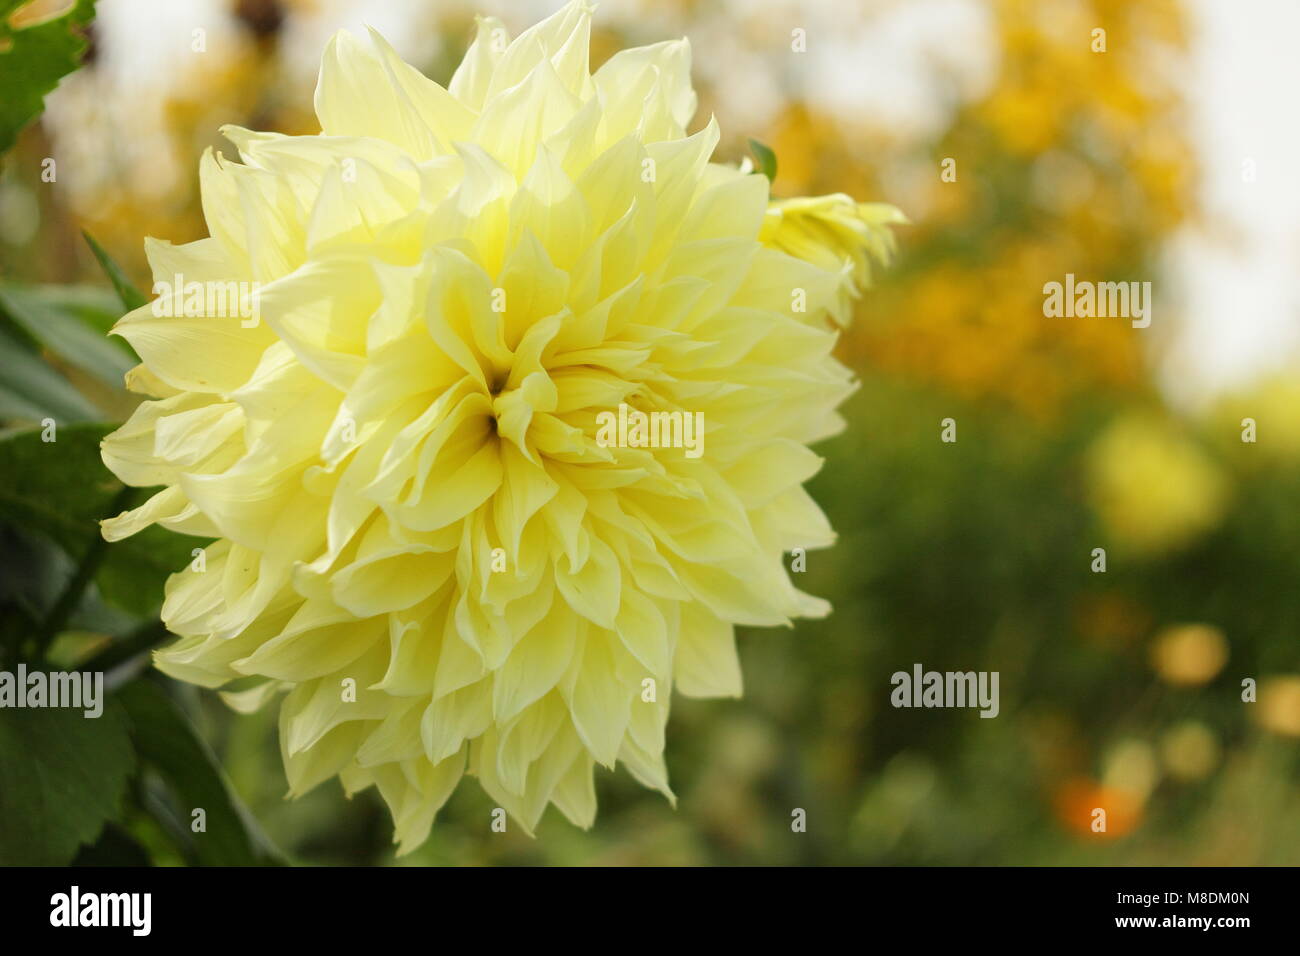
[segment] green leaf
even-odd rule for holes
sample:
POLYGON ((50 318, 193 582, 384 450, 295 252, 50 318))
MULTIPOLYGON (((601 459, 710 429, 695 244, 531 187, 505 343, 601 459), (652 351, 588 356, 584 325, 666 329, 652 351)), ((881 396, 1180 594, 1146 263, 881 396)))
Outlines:
POLYGON ((78 424, 58 428, 53 442, 42 442, 40 429, 30 429, 11 434, 0 442, 0 514, 21 525, 42 531, 59 544, 74 560, 78 560, 97 531, 96 523, 122 486, 106 469, 99 458, 99 442, 113 427, 101 424, 78 424))
MULTIPOLYGON (((100 424, 79 424, 58 427, 55 442, 42 442, 39 428, 9 434, 0 441, 0 517, 42 533, 58 543, 76 563, 99 536, 98 521, 103 518, 124 486, 105 468, 100 457, 100 441, 115 426, 100 424)), ((112 605, 141 616, 152 616, 160 605, 166 576, 186 566, 193 548, 202 546, 206 540, 172 533, 160 528, 152 528, 109 546, 95 576, 102 597, 112 605)))
POLYGON ((756 162, 756 171, 764 175, 771 181, 775 180, 778 167, 776 153, 765 144, 751 137, 748 141, 756 162))
POLYGON ((126 372, 135 364, 131 356, 115 343, 77 317, 55 307, 44 299, 21 287, 8 283, 0 285, 0 310, 37 341, 64 360, 92 375, 112 388, 122 389, 126 372))
POLYGON ((78 867, 107 867, 130 866, 142 867, 151 865, 149 854, 145 847, 123 828, 110 821, 93 845, 82 848, 70 865, 78 867))
POLYGON ((39 422, 49 417, 60 423, 78 423, 102 418, 102 413, 69 382, 53 368, 20 342, 12 332, 0 326, 0 368, 4 377, 0 380, 0 419, 11 421, 39 422))
POLYGON ((7 151, 14 143, 19 132, 43 112, 45 95, 54 89, 61 78, 77 69, 86 47, 85 28, 93 18, 95 0, 79 0, 63 14, 39 24, 15 30, 11 22, 13 12, 26 5, 26 0, 0 0, 0 90, 5 91, 0 98, 0 153, 7 151))
POLYGON ((111 282, 118 295, 124 309, 129 312, 148 303, 148 298, 133 285, 120 267, 91 235, 83 230, 83 235, 99 263, 111 282))
POLYGON ((182 570, 193 558, 192 550, 211 544, 211 539, 191 537, 156 526, 152 526, 109 546, 109 556, 96 575, 95 581, 103 599, 111 605, 142 617, 154 617, 161 606, 166 580, 172 573, 182 570))
MULTIPOLYGON (((66 285, 51 284, 24 286, 27 292, 54 308, 75 316, 85 324, 102 334, 107 334, 123 313, 120 299, 114 290, 92 285, 66 285)), ((130 346, 123 339, 115 338, 114 343, 120 343, 123 350, 130 350, 130 346)))
POLYGON ((206 831, 189 833, 194 853, 201 864, 219 866, 255 865, 284 862, 234 794, 216 758, 184 714, 153 680, 139 679, 124 687, 118 695, 130 718, 131 732, 141 761, 159 771, 170 784, 179 801, 180 818, 189 826, 195 809, 204 809, 206 831))
POLYGON ((117 816, 135 761, 126 719, 120 707, 110 696, 99 718, 88 718, 80 708, 0 708, 0 864, 49 866, 69 863, 80 845, 93 841, 107 821, 117 816))
MULTIPOLYGON (((60 596, 75 573, 76 567, 63 549, 35 530, 0 521, 0 554, 5 555, 6 571, 0 578, 0 645, 14 647, 36 634, 43 623, 48 620, 60 596)), ((136 622, 134 618, 106 605, 96 587, 89 587, 80 597, 67 619, 67 629, 106 635, 130 633, 136 622)))

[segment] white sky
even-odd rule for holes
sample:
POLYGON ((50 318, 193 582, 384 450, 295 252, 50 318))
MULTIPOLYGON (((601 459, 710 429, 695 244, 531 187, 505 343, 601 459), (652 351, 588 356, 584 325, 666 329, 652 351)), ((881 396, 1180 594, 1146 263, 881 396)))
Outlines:
POLYGON ((1185 232, 1170 251, 1178 280, 1183 320, 1164 370, 1168 392, 1178 400, 1197 405, 1215 392, 1284 366, 1295 370, 1300 344, 1300 180, 1295 164, 1300 157, 1300 58, 1295 43, 1300 34, 1300 4, 1292 0, 1192 0, 1198 26, 1188 80, 1196 146, 1203 173, 1202 196, 1212 223, 1210 230, 1185 232), (1255 164, 1255 181, 1243 181, 1247 160, 1255 164))

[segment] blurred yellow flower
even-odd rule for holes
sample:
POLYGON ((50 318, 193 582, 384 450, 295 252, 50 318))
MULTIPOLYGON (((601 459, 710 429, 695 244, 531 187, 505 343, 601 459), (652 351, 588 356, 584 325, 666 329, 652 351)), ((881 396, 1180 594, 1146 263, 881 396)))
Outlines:
POLYGON ((1139 804, 1144 803, 1159 780, 1160 770, 1152 747, 1143 740, 1129 739, 1118 742, 1105 757, 1105 767, 1102 779, 1103 787, 1129 794, 1139 804))
POLYGON ((1178 548, 1218 525, 1229 498, 1230 487, 1224 474, 1204 452, 1169 421, 1141 413, 1130 413, 1111 423, 1087 452, 1086 475, 1090 495, 1111 539, 1138 553, 1156 553, 1178 548))
POLYGON ((1221 629, 1205 624, 1181 624, 1164 629, 1155 638, 1151 647, 1151 662, 1158 675, 1168 683, 1183 686, 1197 686, 1212 680, 1222 669, 1228 658, 1228 646, 1221 629))
POLYGON ((1208 776, 1218 762, 1220 750, 1219 744, 1214 734, 1203 722, 1189 720, 1178 724, 1165 733, 1161 741, 1161 753, 1164 766, 1170 775, 1179 780, 1194 781, 1208 776))
POLYGON ((1263 728, 1277 734, 1290 737, 1300 737, 1300 675, 1281 675, 1263 679, 1259 684, 1257 702, 1251 706, 1257 721, 1263 728))
POLYGON ((1248 451, 1249 455, 1237 456, 1239 460, 1288 463, 1300 461, 1300 375, 1292 373, 1267 379, 1249 390, 1223 398, 1208 417, 1221 445, 1237 451, 1248 451), (1243 433, 1250 433, 1254 442, 1243 441, 1243 433))

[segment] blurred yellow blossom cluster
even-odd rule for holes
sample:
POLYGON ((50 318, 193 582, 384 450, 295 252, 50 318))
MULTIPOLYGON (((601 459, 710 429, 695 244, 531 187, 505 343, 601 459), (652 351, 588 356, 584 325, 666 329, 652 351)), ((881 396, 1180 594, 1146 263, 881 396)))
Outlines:
POLYGON ((1098 438, 1088 453, 1088 484, 1094 505, 1112 539, 1136 552, 1157 552, 1178 547, 1214 526, 1222 515, 1229 492, 1229 481, 1218 466, 1191 439, 1181 434, 1172 422, 1137 411, 1115 420, 1098 438))
POLYGON ((1300 462, 1300 369, 1271 376, 1218 400, 1208 416, 1210 425, 1223 446, 1240 449, 1243 436, 1249 436, 1253 431, 1258 454, 1242 460, 1246 466, 1255 469, 1271 465, 1293 465, 1300 462))
POLYGON ((1098 281, 1151 280, 1155 266, 1141 257, 1190 216, 1194 163, 1182 129, 1172 75, 1161 69, 1185 44, 1183 14, 1175 2, 1042 4, 1021 0, 997 0, 987 5, 1002 53, 991 88, 958 107, 947 130, 935 143, 853 132, 840 120, 795 102, 778 120, 771 139, 782 164, 776 190, 816 192, 827 183, 848 183, 857 194, 879 195, 881 175, 900 176, 917 189, 912 197, 890 194, 917 225, 906 233, 903 262, 868 306, 870 317, 853 331, 848 348, 873 367, 944 385, 966 398, 998 398, 1035 417, 1049 418, 1064 400, 1090 388, 1138 392, 1147 388, 1142 335, 1123 320, 1045 318, 1042 285, 1071 273, 1098 281), (1093 29, 1106 29, 1106 51, 1093 52, 1093 29))

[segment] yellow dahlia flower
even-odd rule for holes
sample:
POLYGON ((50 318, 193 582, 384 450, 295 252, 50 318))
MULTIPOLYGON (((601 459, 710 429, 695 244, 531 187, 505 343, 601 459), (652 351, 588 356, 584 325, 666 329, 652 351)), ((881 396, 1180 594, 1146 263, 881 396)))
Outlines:
POLYGON ((167 585, 163 621, 181 639, 155 656, 163 672, 208 687, 252 678, 226 699, 242 710, 284 692, 279 729, 291 795, 338 775, 349 794, 375 784, 391 809, 402 852, 417 846, 465 772, 530 833, 549 802, 582 827, 594 820, 593 766, 622 764, 642 783, 672 798, 662 754, 671 691, 703 697, 740 695, 734 625, 783 625, 829 608, 791 585, 782 552, 831 544, 828 522, 801 486, 822 463, 806 446, 839 430, 836 407, 854 387, 825 320, 838 304, 846 274, 805 243, 792 255, 761 241, 768 209, 768 180, 710 161, 719 137, 716 122, 687 135, 695 104, 685 40, 622 51, 592 75, 587 64, 591 7, 577 1, 512 41, 488 18, 446 90, 403 62, 377 34, 368 45, 340 32, 325 50, 315 102, 323 133, 296 138, 229 127, 241 163, 206 154, 199 173, 211 237, 182 246, 147 240, 158 300, 125 316, 116 328, 143 358, 128 384, 152 397, 103 446, 104 461, 127 484, 162 488, 138 508, 103 523, 112 540, 153 524, 218 540, 167 585), (648 441, 624 420, 656 415, 673 425, 648 441))

